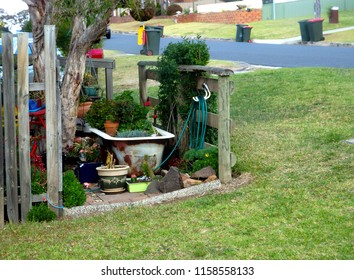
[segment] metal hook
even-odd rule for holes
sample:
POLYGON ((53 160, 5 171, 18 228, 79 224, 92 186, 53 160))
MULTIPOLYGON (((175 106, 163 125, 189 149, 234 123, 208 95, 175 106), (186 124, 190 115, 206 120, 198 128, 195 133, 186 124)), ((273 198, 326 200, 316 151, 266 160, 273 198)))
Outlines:
POLYGON ((204 99, 206 100, 210 98, 211 94, 207 84, 204 82, 202 85, 204 89, 206 95, 205 95, 204 99))

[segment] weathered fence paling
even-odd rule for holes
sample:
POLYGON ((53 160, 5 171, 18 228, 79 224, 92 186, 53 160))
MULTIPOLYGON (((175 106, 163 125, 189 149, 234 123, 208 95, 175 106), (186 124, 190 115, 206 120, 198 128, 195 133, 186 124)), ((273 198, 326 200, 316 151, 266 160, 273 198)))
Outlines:
MULTIPOLYGON (((230 133, 234 126, 230 116, 230 96, 234 89, 233 82, 229 80, 229 76, 233 74, 232 70, 221 68, 203 66, 189 65, 183 65, 178 67, 180 72, 199 72, 217 76, 217 78, 205 77, 198 77, 196 84, 198 89, 202 89, 202 84, 205 82, 208 86, 209 90, 218 94, 218 114, 208 113, 208 118, 207 125, 218 129, 218 133, 219 177, 222 182, 227 182, 231 180, 231 168, 235 161, 235 156, 231 153, 230 140, 230 133)), ((147 88, 147 80, 150 79, 158 81, 157 69, 148 69, 147 66, 157 67, 157 62, 153 61, 138 61, 139 79, 139 85, 140 101, 143 105, 147 101, 148 97, 147 88)), ((158 99, 149 97, 152 105, 158 104, 158 99)))
POLYGON ((47 175, 49 198, 60 206, 61 201, 59 192, 62 188, 61 163, 61 125, 60 100, 56 80, 56 61, 55 30, 54 26, 45 26, 45 61, 46 83, 28 83, 28 67, 29 63, 28 50, 28 34, 24 33, 18 35, 17 92, 17 104, 16 99, 14 76, 13 37, 11 33, 3 33, 2 37, 3 53, 3 91, 0 84, 0 100, 3 99, 4 119, 0 114, 0 121, 5 129, 0 129, 0 141, 4 143, 3 147, 0 151, 0 229, 5 225, 5 204, 7 211, 7 217, 10 222, 16 223, 20 220, 24 222, 33 202, 42 200, 42 196, 32 196, 31 191, 31 172, 29 118, 29 91, 46 90, 47 152, 47 166, 49 166, 47 175), (21 217, 19 217, 19 202, 21 206, 21 217), (18 164, 17 163, 17 146, 19 151, 18 164), (19 186, 17 178, 18 167, 19 171, 19 186), (6 182, 6 197, 3 190, 6 182), (16 122, 16 107, 18 118, 16 122), (20 189, 20 196, 17 194, 20 189))

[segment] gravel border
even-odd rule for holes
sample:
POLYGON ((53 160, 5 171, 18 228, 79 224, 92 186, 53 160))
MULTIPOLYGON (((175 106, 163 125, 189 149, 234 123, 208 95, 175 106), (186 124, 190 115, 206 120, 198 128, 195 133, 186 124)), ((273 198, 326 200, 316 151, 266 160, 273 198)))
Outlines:
POLYGON ((101 205, 95 205, 81 206, 70 208, 64 208, 63 215, 65 217, 77 217, 106 212, 116 209, 124 207, 131 207, 151 205, 167 202, 173 201, 177 199, 185 198, 194 196, 198 195, 202 195, 208 192, 222 188, 221 180, 216 180, 211 182, 205 183, 199 185, 186 188, 172 192, 159 195, 152 197, 147 198, 139 201, 131 202, 124 202, 116 203, 101 205))

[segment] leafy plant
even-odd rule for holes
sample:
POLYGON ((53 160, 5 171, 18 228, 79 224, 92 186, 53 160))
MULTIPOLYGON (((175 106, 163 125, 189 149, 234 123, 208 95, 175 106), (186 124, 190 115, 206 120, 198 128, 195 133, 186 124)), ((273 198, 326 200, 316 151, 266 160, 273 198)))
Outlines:
POLYGON ((152 123, 147 121, 147 116, 149 109, 135 102, 132 96, 132 90, 126 90, 116 96, 114 100, 116 101, 117 107, 117 112, 120 124, 119 131, 126 131, 137 130, 146 131, 150 133, 153 133, 152 123))
POLYGON ((42 194, 47 192, 47 173, 45 168, 43 167, 36 167, 32 166, 31 169, 31 193, 34 194, 42 194))
POLYGON ((100 150, 100 146, 98 142, 97 138, 87 137, 79 137, 74 139, 74 142, 72 146, 68 147, 65 148, 65 156, 68 157, 74 157, 80 159, 81 161, 88 162, 99 162, 101 159, 100 150))
POLYGON ((31 222, 44 222, 44 221, 48 222, 56 219, 56 214, 50 209, 46 203, 43 202, 38 205, 34 205, 30 210, 27 215, 27 220, 31 222))
POLYGON ((170 43, 166 48, 162 55, 158 60, 158 72, 160 84, 158 96, 161 101, 157 107, 158 116, 163 116, 161 119, 162 125, 171 131, 177 131, 178 121, 177 114, 185 121, 192 101, 192 97, 199 95, 199 94, 195 87, 195 80, 200 74, 195 72, 187 73, 181 73, 178 69, 179 65, 205 65, 209 62, 210 56, 208 48, 205 42, 200 39, 200 35, 196 40, 185 38, 180 42, 176 43, 170 43))
POLYGON ((89 123, 91 126, 100 130, 104 130, 104 124, 106 120, 117 121, 119 120, 119 116, 117 110, 116 103, 114 100, 106 99, 101 99, 103 100, 98 100, 92 103, 90 109, 87 113, 85 117, 85 121, 89 123))
POLYGON ((216 171, 214 172, 218 172, 218 149, 214 147, 211 147, 203 149, 200 150, 192 149, 186 152, 183 157, 182 168, 185 172, 190 173, 196 172, 197 171, 205 167, 210 166, 216 171))
POLYGON ((85 72, 84 74, 83 81, 83 86, 92 87, 96 87, 98 83, 96 78, 93 74, 89 72, 85 72))
POLYGON ((84 190, 82 186, 72 170, 69 170, 63 173, 63 203, 65 207, 70 208, 75 206, 79 206, 83 205, 86 201, 86 195, 84 190))

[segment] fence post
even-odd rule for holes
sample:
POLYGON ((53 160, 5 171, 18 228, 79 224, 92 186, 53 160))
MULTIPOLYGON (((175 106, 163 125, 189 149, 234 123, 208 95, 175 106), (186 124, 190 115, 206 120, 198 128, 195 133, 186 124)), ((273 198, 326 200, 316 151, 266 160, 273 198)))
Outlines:
MULTIPOLYGON (((4 222, 5 217, 4 212, 4 173, 4 158, 3 145, 1 145, 0 150, 0 228, 1 230, 4 226, 5 220, 4 222)), ((0 102, 2 108, 2 84, 0 80, 0 102)), ((2 144, 4 140, 3 135, 3 130, 1 127, 0 132, 0 141, 2 144)), ((2 127, 3 121, 2 114, 0 114, 0 123, 2 127)))
POLYGON ((18 124, 19 130, 18 137, 19 141, 18 145, 20 151, 19 156, 20 183, 21 205, 21 220, 23 223, 26 219, 26 216, 32 206, 31 193, 31 177, 30 144, 29 113, 29 89, 28 66, 29 59, 28 52, 28 33, 20 33, 18 36, 18 80, 17 84, 18 96, 18 124))
POLYGON ((15 105, 14 74, 13 42, 13 35, 9 33, 3 33, 2 41, 3 45, 3 70, 4 92, 4 130, 5 162, 7 195, 7 210, 9 221, 14 223, 18 223, 18 191, 17 168, 17 160, 16 141, 12 141, 16 138, 15 105))
POLYGON ((139 85, 140 103, 143 105, 147 100, 147 84, 146 69, 146 65, 145 65, 142 63, 138 62, 138 69, 139 85))
POLYGON ((57 91, 56 76, 56 55, 55 32, 55 26, 51 25, 46 25, 44 28, 45 50, 45 82, 46 104, 46 140, 47 162, 47 186, 48 202, 51 208, 58 216, 62 215, 62 201, 61 197, 62 187, 62 144, 61 121, 61 103, 59 91, 57 91))
POLYGON ((218 152, 219 172, 219 176, 220 180, 224 183, 231 181, 231 160, 230 137, 230 85, 228 77, 220 76, 218 78, 218 84, 219 88, 218 93, 218 113, 219 117, 218 124, 218 152))

